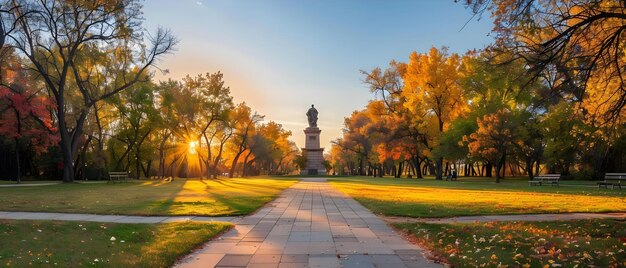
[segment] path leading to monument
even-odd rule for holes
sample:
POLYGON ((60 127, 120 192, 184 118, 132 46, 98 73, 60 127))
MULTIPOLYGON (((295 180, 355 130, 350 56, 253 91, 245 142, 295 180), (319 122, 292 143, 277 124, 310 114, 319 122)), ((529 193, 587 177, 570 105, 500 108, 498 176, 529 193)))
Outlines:
POLYGON ((323 179, 305 179, 284 191, 281 196, 254 214, 241 219, 231 231, 209 243, 179 263, 179 267, 359 267, 442 267, 427 260, 422 254, 422 250, 404 239, 390 228, 385 222, 353 199, 346 196, 336 190, 323 179))

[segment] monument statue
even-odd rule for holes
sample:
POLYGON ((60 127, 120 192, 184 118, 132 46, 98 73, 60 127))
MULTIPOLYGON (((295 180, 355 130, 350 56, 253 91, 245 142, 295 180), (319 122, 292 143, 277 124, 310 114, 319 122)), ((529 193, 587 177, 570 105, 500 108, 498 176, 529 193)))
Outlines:
POLYGON ((325 175, 327 172, 324 165, 324 158, 323 156, 324 148, 320 147, 320 134, 322 130, 317 127, 318 116, 318 112, 312 104, 311 107, 306 113, 308 121, 309 127, 304 129, 305 139, 305 145, 302 149, 302 153, 306 158, 306 163, 304 168, 300 170, 301 175, 325 175))
POLYGON ((314 105, 311 105, 311 107, 307 112, 306 114, 308 119, 309 127, 317 127, 318 113, 318 112, 314 107, 314 105))

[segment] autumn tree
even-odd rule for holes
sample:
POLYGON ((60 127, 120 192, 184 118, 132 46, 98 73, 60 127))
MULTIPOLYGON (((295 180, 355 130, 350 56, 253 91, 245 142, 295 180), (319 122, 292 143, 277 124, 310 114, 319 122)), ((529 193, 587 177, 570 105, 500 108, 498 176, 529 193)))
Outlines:
POLYGON ((233 134, 230 117, 231 115, 230 111, 233 107, 232 97, 230 94, 230 88, 226 86, 223 80, 223 75, 220 71, 212 74, 208 73, 194 77, 187 76, 183 81, 183 85, 189 90, 193 92, 197 95, 199 101, 198 106, 200 110, 194 123, 197 130, 197 140, 203 139, 206 153, 205 157, 206 173, 206 177, 214 177, 218 174, 217 165, 222 159, 222 155, 225 144, 233 134), (214 154, 214 149, 217 149, 214 154))
POLYGON ((391 162, 393 166, 390 172, 396 177, 400 177, 405 167, 412 166, 415 171, 417 177, 421 179, 422 175, 420 166, 423 161, 428 160, 421 152, 426 140, 425 130, 416 126, 419 124, 412 120, 413 116, 404 104, 406 100, 402 93, 404 86, 404 79, 407 69, 407 64, 395 61, 391 61, 388 67, 383 70, 379 66, 369 71, 360 71, 364 76, 363 83, 368 86, 371 92, 376 94, 377 98, 383 102, 387 111, 380 111, 379 116, 384 118, 385 123, 392 126, 387 128, 388 133, 385 133, 385 141, 376 146, 377 153, 381 162, 391 162))
MULTIPOLYGON (((546 103, 539 100, 538 96, 547 86, 525 76, 526 68, 524 61, 513 59, 511 54, 497 53, 490 49, 479 52, 472 52, 464 57, 461 72, 460 84, 467 99, 469 111, 463 118, 468 124, 473 123, 472 127, 466 129, 478 129, 475 118, 481 118, 487 115, 496 113, 504 108, 520 116, 525 115, 527 120, 520 120, 516 133, 525 136, 515 144, 517 149, 508 151, 509 156, 524 159, 524 168, 531 178, 533 170, 529 167, 540 161, 543 146, 541 133, 538 127, 538 118, 531 111, 546 110, 546 103)), ((494 162, 488 161, 486 165, 486 175, 491 177, 491 169, 494 162)), ((463 134, 469 136, 471 132, 463 134)))
POLYGON ((141 79, 148 70, 163 55, 170 52, 176 41, 167 31, 160 29, 153 35, 145 33, 141 24, 141 4, 136 0, 98 1, 63 1, 59 0, 34 2, 23 0, 10 1, 6 0, 0 6, 7 7, 11 12, 1 17, 5 26, 15 21, 15 29, 7 34, 5 45, 13 49, 21 56, 28 59, 30 69, 38 74, 53 97, 57 106, 55 111, 61 140, 60 145, 64 161, 63 181, 68 182, 74 181, 74 157, 83 134, 83 128, 89 113, 97 103, 114 95, 130 87, 141 79))
MULTIPOLYGON (((163 127, 158 131, 159 141, 158 149, 159 155, 159 161, 158 176, 165 176, 165 173, 176 174, 188 155, 190 142, 198 142, 200 135, 201 125, 199 124, 202 110, 201 107, 201 96, 191 87, 186 86, 182 81, 169 80, 160 82, 158 89, 158 93, 159 113, 162 119, 163 127)), ((206 155, 198 154, 197 165, 207 165, 206 155)), ((198 148, 198 152, 204 152, 198 148)))
MULTIPOLYGON (((419 54, 415 52, 411 54, 404 78, 404 89, 401 94, 407 99, 404 105, 412 114, 416 118, 426 127, 432 128, 435 132, 433 139, 433 144, 437 145, 441 134, 447 129, 449 123, 459 115, 463 113, 465 108, 465 101, 458 83, 461 60, 459 54, 453 54, 449 55, 446 48, 440 50, 433 47, 427 54, 419 54), (435 125, 429 124, 434 121, 435 125)), ((443 157, 436 158, 436 175, 437 179, 442 179, 442 171, 443 157)))
POLYGON ((343 139, 339 140, 341 142, 335 144, 341 147, 345 150, 348 150, 356 154, 357 158, 356 170, 358 175, 366 175, 367 164, 372 160, 372 150, 374 147, 373 141, 367 136, 368 131, 367 128, 371 121, 371 118, 366 111, 354 111, 350 117, 344 119, 343 139))
POLYGON ((503 177, 504 170, 503 169, 507 154, 515 141, 515 135, 514 124, 509 110, 505 109, 501 109, 495 113, 486 115, 482 118, 477 118, 478 130, 474 133, 470 135, 469 150, 470 155, 481 157, 494 164, 496 168, 496 182, 500 182, 503 177))
POLYGON ((249 174, 245 172, 246 168, 250 169, 254 163, 259 174, 268 174, 272 175, 283 174, 290 169, 299 151, 296 145, 288 139, 293 133, 284 129, 281 124, 271 121, 261 125, 257 129, 256 133, 253 138, 253 143, 250 149, 253 158, 249 160, 249 155, 244 159, 244 175, 249 174))
POLYGON ((546 73, 556 73, 551 89, 565 99, 581 102, 601 96, 605 98, 603 113, 598 114, 608 121, 621 117, 622 111, 626 102, 626 90, 624 86, 623 66, 625 61, 623 50, 624 36, 623 30, 626 23, 626 2, 614 0, 530 0, 496 1, 473 0, 463 2, 476 13, 490 12, 494 17, 496 40, 496 45, 505 49, 526 60, 529 65, 529 71, 537 78, 546 73), (593 88, 595 78, 607 83, 607 87, 593 88))
MULTIPOLYGON (((115 108, 117 112, 115 117, 117 120, 111 123, 116 133, 111 141, 111 147, 110 151, 115 159, 115 170, 130 170, 130 164, 134 164, 133 170, 136 178, 140 178, 143 170, 150 169, 152 158, 144 153, 146 141, 148 141, 153 133, 159 126, 160 117, 155 103, 155 85, 149 82, 142 82, 134 85, 130 88, 110 98, 107 102, 115 108), (116 152, 116 144, 122 145, 120 152, 116 152), (148 160, 145 164, 143 160, 148 160)), ((143 175, 147 176, 146 171, 143 175)))
POLYGON ((380 94, 380 98, 391 113, 402 113, 404 99, 402 95, 402 91, 404 87, 404 81, 403 76, 405 75, 407 68, 407 64, 395 61, 390 61, 388 68, 382 70, 379 66, 369 71, 362 70, 359 72, 364 76, 363 83, 367 85, 372 93, 380 94))
POLYGON ((23 152, 34 152, 37 156, 47 151, 49 147, 56 145, 58 142, 57 129, 54 125, 54 121, 50 112, 54 102, 41 93, 42 89, 20 64, 17 58, 12 57, 3 63, 5 68, 0 69, 0 130, 1 142, 13 142, 15 161, 16 175, 15 180, 20 183, 23 171, 22 164, 23 152))
POLYGON ((252 111, 252 109, 244 102, 235 106, 231 113, 230 117, 232 121, 231 125, 234 129, 233 133, 233 137, 230 141, 230 151, 233 155, 229 173, 229 177, 233 177, 241 157, 246 151, 250 149, 251 137, 255 135, 257 124, 261 122, 264 117, 252 111))

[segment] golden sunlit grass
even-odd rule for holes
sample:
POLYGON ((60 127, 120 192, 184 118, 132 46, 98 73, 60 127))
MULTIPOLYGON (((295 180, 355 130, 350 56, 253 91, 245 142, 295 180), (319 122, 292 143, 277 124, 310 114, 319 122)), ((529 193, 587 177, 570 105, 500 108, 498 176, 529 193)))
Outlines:
POLYGON ((609 191, 580 186, 542 187, 530 187, 522 182, 516 182, 496 184, 489 182, 451 182, 428 180, 416 180, 381 178, 377 179, 365 178, 344 178, 331 181, 332 185, 341 191, 353 197, 367 207, 377 213, 393 216, 426 217, 443 217, 469 215, 513 214, 536 213, 593 212, 605 212, 626 211, 626 193, 618 191, 609 191))
POLYGON ((242 178, 205 180, 193 179, 176 179, 172 182, 152 181, 141 183, 109 184, 62 184, 58 185, 34 187, 0 188, 0 211, 35 211, 81 213, 112 214, 143 215, 196 215, 209 216, 242 215, 250 213, 272 200, 284 189, 294 184, 297 180, 266 177, 267 178, 242 178))
POLYGON ((209 223, 186 222, 159 224, 127 224, 83 222, 39 221, 16 220, 0 220, 0 258, 0 265, 5 266, 23 267, 30 266, 63 267, 169 267, 179 258, 189 253, 195 248, 232 226, 231 224, 215 222, 209 223))

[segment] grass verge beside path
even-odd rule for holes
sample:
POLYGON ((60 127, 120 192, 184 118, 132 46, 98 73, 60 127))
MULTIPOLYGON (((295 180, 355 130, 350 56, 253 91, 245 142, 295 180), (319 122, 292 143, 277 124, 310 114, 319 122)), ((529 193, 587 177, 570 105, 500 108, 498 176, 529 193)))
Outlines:
POLYGON ((200 245, 232 226, 228 223, 208 223, 186 222, 158 224, 133 224, 78 222, 44 221, 12 220, 0 220, 0 265, 5 266, 23 267, 28 266, 85 267, 168 267, 200 245))
POLYGON ((489 181, 436 181, 432 179, 409 179, 351 177, 331 179, 329 183, 344 193, 354 198, 373 212, 391 216, 424 217, 445 217, 479 215, 552 213, 581 212, 621 212, 626 211, 626 191, 600 189, 581 186, 554 187, 548 186, 537 186, 531 187, 524 181, 503 182, 499 184, 489 181))
POLYGON ((0 211, 20 211, 109 214, 128 215, 186 215, 209 216, 244 215, 254 211, 275 198, 281 191, 295 183, 298 180, 265 177, 258 178, 208 179, 204 180, 194 179, 176 179, 172 182, 156 181, 109 184, 81 184, 75 183, 33 187, 20 187, 0 188, 0 211))
MULTIPOLYGON (((22 179, 21 184, 45 184, 60 183, 60 181, 54 181, 50 180, 40 181, 23 180, 22 179)), ((16 181, 0 180, 0 185, 19 185, 16 181)))
POLYGON ((626 222, 614 220, 582 220, 563 222, 500 222, 461 224, 428 224, 424 223, 406 224, 394 224, 394 226, 408 233, 420 243, 428 248, 435 254, 435 258, 451 264, 454 267, 508 267, 556 267, 626 267, 626 222))

